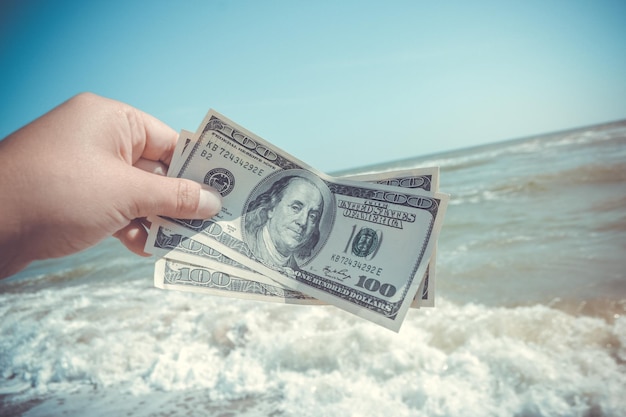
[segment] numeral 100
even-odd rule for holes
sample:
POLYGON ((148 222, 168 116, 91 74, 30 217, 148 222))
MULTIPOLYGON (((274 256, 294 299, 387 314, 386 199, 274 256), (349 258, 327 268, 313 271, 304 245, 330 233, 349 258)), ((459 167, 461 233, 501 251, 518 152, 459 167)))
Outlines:
POLYGON ((378 292, 382 295, 386 297, 392 297, 397 292, 396 287, 391 284, 385 283, 381 285, 381 282, 374 278, 368 278, 362 274, 359 278, 359 282, 354 285, 363 288, 372 292, 378 292))
POLYGON ((211 283, 218 287, 225 287, 229 285, 231 279, 228 274, 218 271, 213 271, 196 268, 192 269, 184 267, 178 270, 181 274, 180 281, 194 282, 205 285, 211 283))

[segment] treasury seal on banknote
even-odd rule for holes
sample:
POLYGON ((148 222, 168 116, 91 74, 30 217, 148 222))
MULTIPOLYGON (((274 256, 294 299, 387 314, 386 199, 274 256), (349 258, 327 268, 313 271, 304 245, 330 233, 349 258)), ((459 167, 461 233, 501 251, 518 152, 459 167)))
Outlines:
POLYGON ((325 183, 318 177, 305 170, 292 169, 279 172, 268 177, 251 192, 244 206, 242 218, 242 226, 244 241, 256 257, 268 266, 284 268, 298 269, 315 256, 324 245, 332 229, 335 216, 334 197, 325 183))
POLYGON ((224 197, 230 193, 233 189, 235 184, 235 178, 231 171, 223 168, 216 168, 209 171, 206 175, 203 182, 208 185, 214 188, 224 197))

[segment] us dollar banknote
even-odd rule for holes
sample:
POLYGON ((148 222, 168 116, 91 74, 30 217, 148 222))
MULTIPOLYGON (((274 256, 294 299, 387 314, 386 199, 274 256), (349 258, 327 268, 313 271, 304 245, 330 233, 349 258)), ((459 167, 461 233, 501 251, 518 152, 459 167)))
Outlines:
MULTIPOLYGON (((362 181, 368 181, 406 188, 418 188, 428 191, 439 191, 439 167, 424 167, 385 172, 345 175, 340 178, 362 181)), ((434 307, 436 286, 436 248, 431 256, 427 270, 416 295, 411 305, 412 308, 427 307, 434 307)), ((192 148, 190 144, 194 135, 192 131, 182 130, 179 137, 168 176, 175 176, 188 153, 192 148)), ((168 254, 172 259, 178 259, 189 262, 188 256, 177 257, 176 251, 171 249, 175 252, 168 254)), ((300 304, 307 304, 308 300, 314 300, 310 297, 300 298, 300 304)), ((154 276, 155 284, 162 282, 162 277, 154 276)), ((184 291, 193 291, 192 287, 186 286, 184 291)), ((189 248, 184 248, 181 253, 189 253, 189 248)), ((215 264, 211 261, 207 266, 215 268, 215 264)), ((205 265, 201 260, 198 265, 205 265)))
MULTIPOLYGON (((377 184, 344 180, 325 175, 262 139, 214 111, 210 111, 192 140, 176 176, 187 178, 213 186, 223 197, 222 211, 212 219, 196 220, 152 218, 153 227, 162 226, 214 248, 221 253, 288 288, 333 305, 390 329, 398 331, 425 273, 440 230, 448 199, 447 195, 377 184)), ((145 249, 150 252, 155 243, 150 239, 145 249)))
MULTIPOLYGON (((281 285, 245 266, 223 255, 213 248, 196 241, 188 237, 179 235, 163 227, 158 227, 151 230, 154 235, 149 237, 155 242, 152 250, 155 255, 164 256, 171 260, 177 260, 188 264, 205 267, 212 271, 218 271, 224 274, 219 276, 222 281, 232 278, 239 281, 246 279, 269 285, 281 287, 281 285)), ((399 186, 405 188, 418 188, 428 191, 437 190, 439 169, 435 167, 428 167, 374 174, 368 174, 342 178, 399 186)), ((434 284, 435 254, 433 253, 429 262, 428 268, 418 291, 411 304, 412 308, 434 305, 434 284)), ((164 268, 155 269, 154 283, 156 287, 166 289, 175 289, 192 292, 204 292, 206 282, 202 280, 196 280, 169 282, 163 274, 164 268)), ((319 300, 305 295, 286 298, 278 291, 267 292, 260 295, 255 286, 248 286, 253 292, 244 298, 269 301, 272 296, 277 297, 274 301, 301 304, 320 304, 319 300)), ((244 291, 233 291, 230 296, 240 298, 244 291)), ((228 296, 228 290, 221 290, 218 295, 228 296)), ((181 142, 190 140, 181 135, 181 142)), ((176 167, 174 160, 171 167, 176 167)), ((289 289, 282 287, 285 291, 289 289)))
MULTIPOLYGON (((375 182, 406 188, 418 188, 427 191, 439 191, 439 167, 423 167, 383 172, 347 175, 340 177, 351 180, 375 182)), ((432 255, 425 275, 417 293, 411 305, 412 308, 427 307, 434 307, 436 284, 436 249, 432 255)), ((168 171, 168 176, 175 176, 188 153, 192 148, 190 144, 194 135, 192 131, 182 130, 168 171)), ((193 244, 179 250, 180 257, 175 249, 168 248, 166 252, 170 258, 190 262, 188 255, 193 244)), ((216 269, 215 257, 209 257, 207 263, 201 260, 196 265, 205 265, 216 269)), ((299 299, 301 304, 307 304, 313 297, 304 297, 299 299)), ((241 278, 246 275, 238 275, 229 267, 227 272, 241 278)), ((155 276, 155 285, 163 281, 162 277, 155 276)), ((193 287, 185 286, 183 291, 193 291, 193 287)))
POLYGON ((164 257, 157 260, 155 264, 155 275, 163 278, 157 287, 163 289, 184 290, 189 289, 193 292, 228 297, 275 302, 300 304, 303 298, 309 299, 306 304, 315 304, 320 302, 298 291, 294 291, 278 285, 232 276, 220 269, 215 269, 208 266, 197 265, 164 257))
MULTIPOLYGON (((187 237, 179 235, 161 226, 156 231, 154 254, 163 256, 162 258, 188 268, 185 273, 179 274, 175 272, 179 266, 173 269, 162 265, 154 270, 154 286, 163 289, 212 294, 226 297, 243 298, 251 300, 276 302, 305 305, 312 305, 327 304, 305 294, 290 289, 221 254, 210 247, 187 237), (231 280, 236 283, 234 287, 229 284, 231 280), (229 292, 230 287, 237 289, 229 292), (219 291, 214 290, 217 284, 219 291)), ((419 308, 424 289, 425 279, 422 283, 411 305, 412 308, 419 308)))

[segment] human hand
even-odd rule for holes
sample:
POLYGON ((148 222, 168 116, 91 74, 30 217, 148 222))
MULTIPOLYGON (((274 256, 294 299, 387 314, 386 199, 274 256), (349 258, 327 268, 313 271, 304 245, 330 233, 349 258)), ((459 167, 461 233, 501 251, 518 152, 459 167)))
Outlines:
POLYGON ((145 217, 152 215, 200 219, 212 217, 221 210, 221 198, 216 191, 189 180, 161 176, 166 172, 176 143, 177 133, 155 118, 128 105, 84 92, 72 98, 9 136, 0 143, 0 279, 18 271, 34 260, 65 256, 87 248, 112 235, 137 254, 147 255, 143 250, 147 235, 145 217))

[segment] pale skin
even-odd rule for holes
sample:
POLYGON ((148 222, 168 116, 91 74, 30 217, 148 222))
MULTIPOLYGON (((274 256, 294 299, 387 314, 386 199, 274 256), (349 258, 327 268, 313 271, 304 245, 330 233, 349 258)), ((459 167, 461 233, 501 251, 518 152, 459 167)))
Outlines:
POLYGON ((147 236, 145 217, 152 215, 162 215, 179 218, 202 219, 213 217, 221 208, 221 198, 215 190, 186 179, 164 177, 176 144, 177 133, 159 120, 128 105, 84 92, 74 97, 0 141, 0 259, 0 278, 7 277, 25 268, 31 261, 65 256, 91 247, 109 236, 114 236, 133 252, 145 256, 144 247, 147 236))

